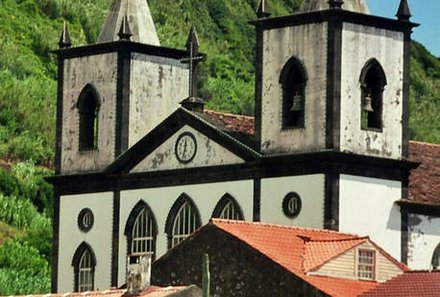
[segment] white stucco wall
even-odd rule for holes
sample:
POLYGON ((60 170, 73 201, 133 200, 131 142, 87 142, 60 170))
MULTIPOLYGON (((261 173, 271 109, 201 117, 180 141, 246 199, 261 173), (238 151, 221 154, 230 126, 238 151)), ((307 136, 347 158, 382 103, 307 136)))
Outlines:
POLYGON ((262 152, 292 152, 318 150, 325 147, 325 120, 326 93, 327 37, 327 23, 316 23, 299 26, 268 30, 264 31, 263 35, 262 98, 262 129, 261 133, 262 141, 262 152), (282 130, 282 87, 279 81, 282 69, 293 55, 302 61, 308 76, 307 85, 305 91, 305 129, 290 129, 282 130))
POLYGON ((420 270, 424 270, 431 269, 431 262, 435 249, 440 243, 440 218, 430 216, 415 214, 409 214, 408 221, 408 265, 411 269, 420 270))
POLYGON ((117 57, 116 53, 103 54, 69 59, 64 60, 63 101, 62 147, 61 172, 64 173, 99 170, 104 168, 114 160, 116 104, 117 57), (97 90, 101 104, 99 111, 98 140, 98 150, 85 151, 79 152, 79 112, 77 106, 78 100, 81 92, 87 84, 92 84, 97 90))
POLYGON ((342 35, 342 62, 341 85, 341 150, 360 154, 386 157, 397 159, 401 158, 402 130, 403 70, 403 33, 367 26, 344 23, 342 35), (364 65, 372 58, 376 59, 381 65, 385 73, 387 81, 383 94, 383 110, 382 114, 383 124, 383 132, 378 132, 361 130, 361 88, 359 79, 364 65))
POLYGON ((232 164, 243 163, 243 159, 230 152, 230 151, 191 127, 186 125, 167 140, 135 167, 131 172, 138 172, 185 168, 232 164), (178 161, 175 154, 175 147, 178 137, 185 132, 189 132, 193 134, 197 143, 197 148, 195 157, 190 163, 184 164, 178 161))
POLYGON ((182 193, 186 193, 194 202, 200 212, 202 225, 207 224, 216 205, 226 192, 233 196, 241 207, 245 220, 252 220, 253 214, 253 180, 245 180, 239 181, 180 186, 122 191, 121 195, 120 212, 119 265, 118 284, 121 285, 125 283, 125 273, 127 250, 127 240, 124 234, 125 227, 130 213, 135 205, 141 200, 145 201, 149 206, 156 217, 158 228, 158 233, 156 247, 156 259, 163 255, 167 250, 167 235, 165 232, 165 226, 167 218, 172 206, 182 193))
POLYGON ((357 234, 361 236, 367 236, 395 258, 401 260, 401 219, 400 208, 394 203, 401 198, 401 182, 397 181, 346 175, 340 175, 339 220, 339 231, 357 234))
POLYGON ((60 215, 59 234, 58 293, 71 292, 74 290, 74 270, 72 264, 72 260, 76 250, 83 241, 89 244, 95 253, 97 264, 95 268, 95 290, 102 289, 109 289, 111 282, 111 256, 113 216, 112 212, 113 206, 113 192, 100 193, 63 196, 60 197, 60 215), (89 232, 85 233, 80 230, 77 223, 78 215, 83 208, 90 208, 94 215, 94 224, 92 228, 89 232))
POLYGON ((320 228, 324 228, 324 207, 325 175, 321 174, 298 176, 284 177, 261 179, 261 221, 266 222, 294 226, 320 228), (300 214, 295 218, 289 218, 284 215, 282 208, 283 198, 290 192, 297 192, 301 198, 302 204, 302 208, 300 214))
POLYGON ((180 106, 179 102, 188 97, 188 92, 189 88, 188 83, 188 64, 182 63, 178 60, 167 58, 150 56, 138 53, 133 53, 131 58, 130 101, 130 111, 129 146, 133 145, 173 112, 180 106))

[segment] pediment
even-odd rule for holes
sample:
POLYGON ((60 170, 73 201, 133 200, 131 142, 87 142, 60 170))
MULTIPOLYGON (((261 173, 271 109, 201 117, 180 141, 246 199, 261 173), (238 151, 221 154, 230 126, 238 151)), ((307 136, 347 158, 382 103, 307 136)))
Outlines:
POLYGON ((251 148, 202 118, 195 113, 180 108, 144 137, 116 159, 105 171, 105 173, 136 173, 179 169, 237 164, 243 163, 259 157, 259 154, 251 148))

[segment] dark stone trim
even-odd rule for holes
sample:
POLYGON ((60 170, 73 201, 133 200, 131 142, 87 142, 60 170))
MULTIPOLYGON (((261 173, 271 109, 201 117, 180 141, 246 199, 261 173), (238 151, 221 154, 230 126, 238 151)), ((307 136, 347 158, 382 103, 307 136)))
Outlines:
POLYGON ((58 282, 59 250, 59 240, 60 208, 60 195, 57 193, 55 193, 54 198, 54 213, 52 229, 53 229, 52 247, 51 272, 51 293, 58 293, 58 282))
POLYGON ((340 109, 341 101, 341 77, 342 55, 342 21, 335 17, 331 17, 328 24, 327 47, 328 56, 327 61, 327 91, 326 114, 326 148, 329 149, 339 150, 340 146, 340 119, 341 107, 340 109))
POLYGON ((408 213, 403 211, 401 211, 401 259, 400 259, 402 263, 408 264, 408 242, 409 238, 408 231, 408 213))
POLYGON ((105 170, 105 173, 127 173, 147 156, 163 143, 167 139, 184 126, 188 125, 218 143, 247 161, 255 159, 258 155, 255 151, 236 140, 227 134, 216 129, 194 114, 179 108, 165 120, 129 149, 125 152, 113 163, 105 170))
POLYGON ((409 154, 410 126, 409 128, 410 106, 410 60, 411 52, 410 54, 411 36, 411 31, 404 32, 404 41, 403 48, 404 46, 403 55, 403 81, 402 102, 403 106, 402 123, 402 157, 408 158, 409 154))
POLYGON ((174 59, 181 59, 187 55, 187 51, 158 46, 149 45, 140 43, 133 42, 119 41, 114 42, 97 44, 61 49, 53 52, 57 53, 61 57, 66 59, 69 58, 73 58, 96 55, 116 52, 123 51, 139 53, 149 55, 162 57, 174 59))
POLYGON ((327 229, 339 231, 339 194, 340 196, 339 181, 340 177, 336 170, 335 172, 330 172, 326 174, 325 179, 325 193, 324 224, 324 228, 327 229))
POLYGON ((64 77, 64 60, 58 55, 58 73, 57 92, 57 96, 56 119, 56 132, 55 155, 55 173, 58 174, 61 172, 62 152, 62 141, 63 119, 63 99, 64 77))
POLYGON ((285 155, 274 157, 266 157, 259 160, 241 164, 202 167, 128 174, 115 174, 97 173, 53 176, 46 179, 55 185, 57 191, 64 195, 68 194, 113 191, 118 183, 121 190, 137 188, 148 188, 205 183, 275 177, 336 172, 340 174, 345 174, 401 181, 411 169, 417 167, 418 163, 408 161, 387 159, 336 152, 321 152, 316 153, 297 155, 285 155))
POLYGON ((129 111, 130 81, 130 75, 131 67, 130 52, 126 51, 118 51, 117 74, 116 116, 115 129, 115 156, 118 156, 128 148, 129 122, 129 111))
POLYGON ((212 213, 211 217, 214 218, 220 218, 220 216, 223 210, 228 203, 231 202, 233 203, 235 208, 238 213, 238 220, 244 220, 244 217, 243 212, 241 207, 237 201, 233 196, 228 193, 225 193, 216 205, 212 213))
POLYGON ((172 242, 173 228, 174 222, 181 208, 186 202, 190 204, 192 209, 196 215, 196 229, 200 228, 202 224, 201 217, 200 213, 196 205, 192 199, 185 193, 182 193, 175 202, 171 208, 167 217, 165 225, 165 233, 167 234, 168 242, 168 248, 169 250, 172 246, 172 242))
POLYGON ((401 208, 401 212, 404 213, 420 214, 421 215, 440 217, 440 205, 430 204, 421 202, 406 200, 399 200, 401 201, 397 201, 397 203, 401 208))
POLYGON ((111 276, 111 287, 118 287, 118 278, 119 256, 119 237, 120 215, 120 191, 116 190, 113 193, 113 214, 112 237, 112 243, 111 276))
POLYGON ((392 31, 407 31, 415 27, 419 26, 419 24, 408 22, 403 22, 393 19, 358 13, 345 10, 334 10, 327 10, 304 13, 272 18, 259 19, 249 22, 251 25, 259 26, 264 30, 295 26, 313 23, 328 22, 332 17, 336 17, 345 22, 391 30, 392 31))
POLYGON ((153 253, 152 261, 154 261, 156 253, 156 240, 158 232, 157 220, 152 210, 148 204, 144 200, 140 200, 133 208, 130 213, 127 220, 124 230, 124 234, 127 239, 127 255, 130 255, 131 252, 132 240, 133 239, 132 234, 134 225, 139 214, 145 207, 150 214, 153 221, 153 234, 154 238, 153 243, 153 249, 154 255, 153 253))
POLYGON ((253 208, 253 221, 256 222, 260 222, 261 220, 261 178, 255 178, 253 182, 253 208))
POLYGON ((254 111, 255 131, 255 135, 254 135, 258 145, 258 151, 261 151, 261 147, 262 145, 261 140, 262 118, 262 98, 263 90, 262 92, 263 84, 263 58, 264 60, 263 53, 263 30, 261 26, 257 25, 256 28, 256 57, 255 72, 256 70, 255 77, 255 104, 254 111))
POLYGON ((78 247, 75 252, 72 261, 71 265, 74 267, 74 289, 73 287, 74 292, 78 292, 79 283, 78 279, 79 267, 81 258, 84 252, 87 251, 91 254, 91 258, 92 262, 91 264, 92 268, 92 275, 93 281, 92 279, 93 289, 95 286, 95 282, 94 284, 95 276, 94 278, 95 272, 95 268, 97 263, 95 254, 93 250, 89 244, 85 242, 82 242, 78 247))

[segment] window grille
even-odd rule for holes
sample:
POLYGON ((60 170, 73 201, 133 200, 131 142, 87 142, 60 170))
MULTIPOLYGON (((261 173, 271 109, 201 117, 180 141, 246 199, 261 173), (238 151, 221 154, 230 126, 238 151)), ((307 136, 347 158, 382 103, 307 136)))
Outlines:
POLYGON ((197 214, 190 203, 187 200, 180 208, 175 218, 172 231, 172 243, 171 247, 175 246, 198 228, 198 219, 197 214))
POLYGON ((361 279, 370 280, 374 280, 375 274, 375 252, 371 250, 358 250, 358 277, 361 279))
POLYGON ((93 285, 94 271, 92 256, 88 250, 85 250, 80 258, 78 276, 78 291, 80 292, 91 291, 93 290, 93 285))
POLYGON ((147 207, 144 207, 137 217, 132 230, 131 254, 145 254, 153 255, 155 247, 155 240, 154 219, 151 213, 147 207))

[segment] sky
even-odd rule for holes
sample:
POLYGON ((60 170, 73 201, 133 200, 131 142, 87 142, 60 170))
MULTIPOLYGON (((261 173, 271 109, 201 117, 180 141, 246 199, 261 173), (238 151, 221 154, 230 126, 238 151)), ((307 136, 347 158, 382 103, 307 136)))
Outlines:
MULTIPOLYGON (((440 0, 408 0, 412 16, 411 21, 422 25, 413 29, 412 39, 413 39, 421 43, 435 56, 440 57, 440 0)), ((366 0, 371 14, 396 19, 395 15, 399 6, 400 0, 366 0)))

